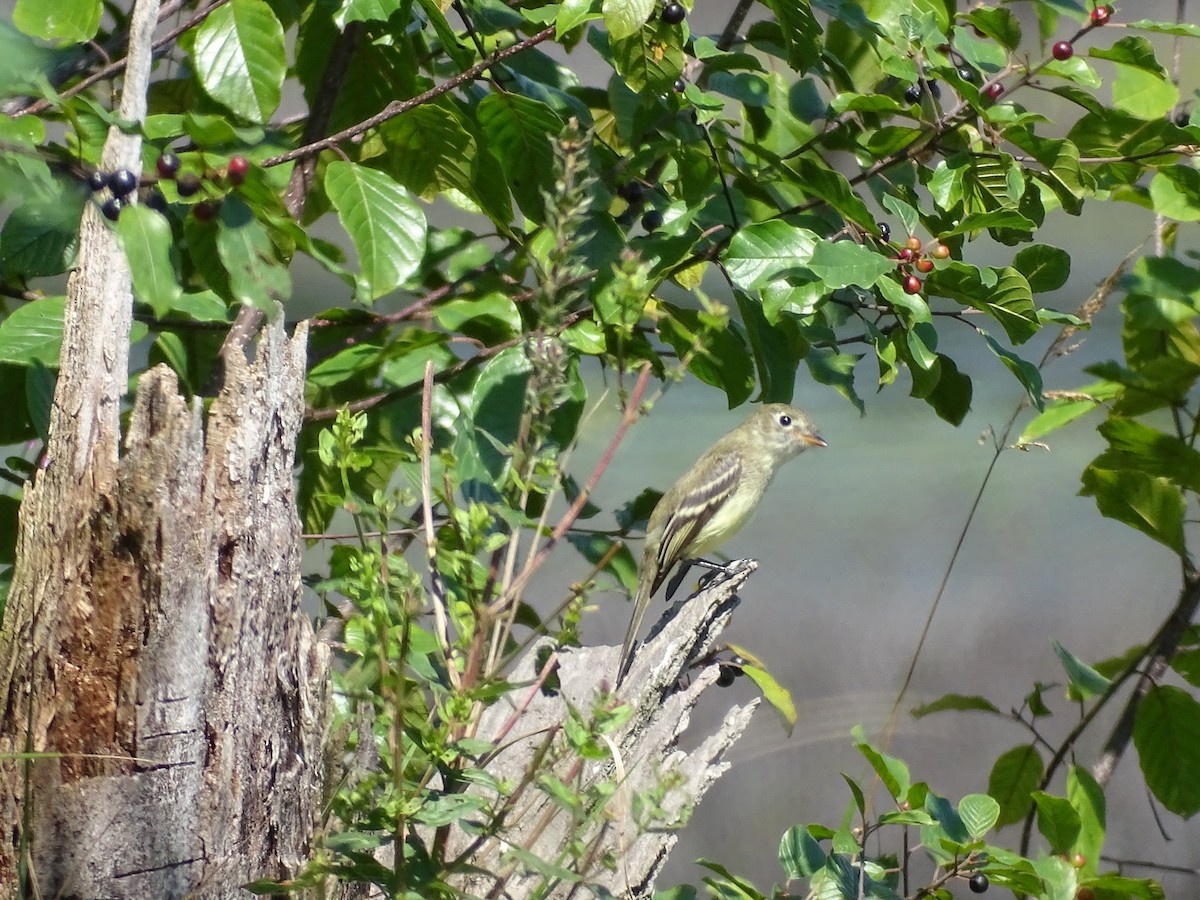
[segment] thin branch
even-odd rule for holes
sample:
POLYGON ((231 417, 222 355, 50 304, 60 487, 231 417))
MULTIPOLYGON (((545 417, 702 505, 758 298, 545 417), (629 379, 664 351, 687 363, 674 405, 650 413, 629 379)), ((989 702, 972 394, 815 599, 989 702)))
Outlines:
POLYGON ((335 134, 262 161, 262 167, 270 167, 319 153, 332 148, 415 108, 431 101, 477 78, 493 66, 555 36, 556 28, 551 26, 532 36, 500 50, 458 75, 408 100, 392 102, 379 113, 335 134))
POLYGON ((582 511, 600 478, 611 462, 628 429, 641 416, 641 401, 646 389, 651 371, 650 363, 644 363, 637 381, 626 405, 619 425, 603 455, 570 507, 555 527, 549 539, 542 546, 535 557, 515 578, 504 593, 489 605, 488 613, 492 615, 499 614, 521 594, 530 577, 538 570, 549 554, 571 527, 582 511))
POLYGON ((437 564, 437 540, 432 511, 431 454, 433 439, 431 415, 433 379, 433 361, 429 359, 426 363, 422 387, 421 426, 421 474, 422 508, 426 538, 427 555, 430 574, 432 604, 438 636, 447 661, 447 671, 456 691, 461 689, 460 676, 454 661, 446 612, 446 593, 437 564))

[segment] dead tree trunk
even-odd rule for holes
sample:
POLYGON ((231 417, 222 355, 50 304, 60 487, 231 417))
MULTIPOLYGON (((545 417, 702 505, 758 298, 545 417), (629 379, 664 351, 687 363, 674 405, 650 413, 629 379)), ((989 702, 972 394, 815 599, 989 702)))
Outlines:
MULTIPOLYGON (((298 608, 300 541, 293 491, 293 452, 303 410, 305 331, 286 337, 281 320, 268 326, 251 363, 235 360, 206 419, 201 404, 180 397, 173 372, 161 367, 141 377, 121 452, 120 412, 126 385, 132 298, 129 273, 112 232, 91 204, 84 213, 78 267, 69 285, 63 349, 47 450, 50 466, 25 490, 12 588, 0 637, 0 896, 14 896, 22 883, 33 897, 233 897, 247 880, 295 875, 307 856, 322 792, 327 657, 298 608)), ((139 0, 134 8, 122 119, 143 119, 157 1, 139 0)), ((104 167, 140 169, 140 140, 112 130, 104 153, 104 167)))

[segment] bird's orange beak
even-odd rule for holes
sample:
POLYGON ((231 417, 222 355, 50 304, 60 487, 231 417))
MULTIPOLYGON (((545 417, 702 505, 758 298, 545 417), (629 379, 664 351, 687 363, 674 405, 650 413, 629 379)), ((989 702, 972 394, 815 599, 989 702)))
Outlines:
POLYGON ((818 435, 814 434, 810 435, 802 435, 801 440, 805 443, 811 446, 822 447, 827 447, 828 445, 826 441, 818 435))

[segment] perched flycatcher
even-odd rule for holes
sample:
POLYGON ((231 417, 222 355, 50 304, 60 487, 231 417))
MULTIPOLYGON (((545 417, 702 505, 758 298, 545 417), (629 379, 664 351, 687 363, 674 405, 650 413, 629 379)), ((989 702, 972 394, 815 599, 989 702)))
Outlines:
POLYGON ((660 499, 649 519, 632 620, 623 644, 617 680, 618 686, 627 673, 631 660, 630 652, 651 599, 678 562, 699 557, 723 543, 750 520, 779 467, 810 446, 827 447, 806 413, 786 404, 766 404, 751 414, 742 424, 716 442, 660 499))

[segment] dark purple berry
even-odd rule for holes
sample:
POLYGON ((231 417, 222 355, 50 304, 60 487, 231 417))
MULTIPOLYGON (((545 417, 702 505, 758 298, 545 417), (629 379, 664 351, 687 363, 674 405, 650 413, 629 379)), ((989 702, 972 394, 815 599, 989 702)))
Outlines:
POLYGON ((909 103, 916 103, 920 101, 921 95, 921 88, 919 84, 914 84, 907 88, 904 94, 904 99, 909 103))
POLYGON ((663 8, 661 15, 662 21, 670 25, 677 25, 683 22, 686 17, 687 12, 683 5, 677 2, 669 2, 663 8))
POLYGON ((168 204, 164 196, 159 190, 155 189, 147 193, 143 202, 147 207, 160 213, 166 215, 168 211, 168 204))
POLYGON ((101 208, 102 214, 110 221, 117 221, 121 212, 125 205, 124 201, 119 197, 112 197, 105 201, 101 208))
POLYGON ((986 892, 989 886, 989 879, 984 873, 978 872, 971 876, 968 883, 970 889, 973 893, 980 894, 986 892))
POLYGON ((965 65, 958 68, 958 76, 965 82, 975 84, 978 80, 978 72, 973 68, 965 65))
POLYGON ((188 197, 197 193, 201 188, 202 182, 199 176, 193 173, 186 173, 176 178, 176 183, 178 194, 182 197, 188 197))
POLYGON ((648 232, 653 232, 663 225, 663 216, 659 211, 652 209, 646 212, 642 217, 641 222, 642 227, 648 232))
POLYGON ((168 151, 161 154, 156 163, 156 168, 159 175, 165 179, 173 179, 180 170, 181 162, 178 156, 168 151))
POLYGON ((219 211, 219 203, 209 200, 202 200, 191 207, 193 217, 198 221, 203 222, 209 222, 216 218, 219 211))
POLYGON ((632 204, 641 202, 644 198, 645 192, 644 186, 638 181, 632 180, 621 185, 618 189, 618 195, 623 199, 632 204))
POLYGON ((138 185, 138 176, 128 169, 121 169, 113 172, 110 180, 109 187, 115 197, 125 197, 136 189, 138 185))
POLYGON ((736 674, 733 667, 726 665, 720 665, 716 682, 717 686, 722 687, 729 687, 735 682, 736 674))
POLYGON ((109 187, 111 177, 108 173, 97 170, 90 173, 87 178, 87 185, 92 192, 99 192, 109 187))
POLYGON ((683 93, 686 91, 687 83, 683 78, 677 78, 673 85, 674 92, 679 93, 683 93))
POLYGON ((890 226, 885 222, 876 222, 876 226, 880 233, 881 239, 885 242, 890 240, 891 233, 890 226))

